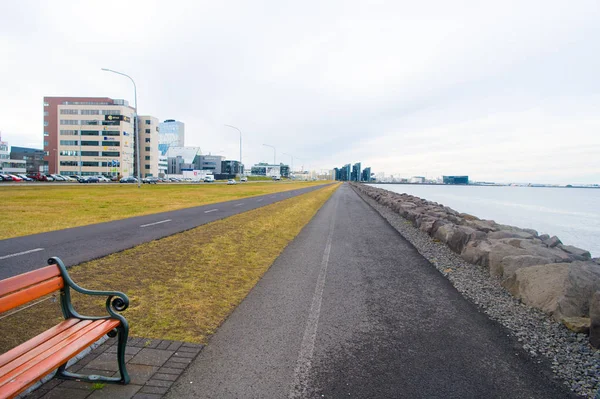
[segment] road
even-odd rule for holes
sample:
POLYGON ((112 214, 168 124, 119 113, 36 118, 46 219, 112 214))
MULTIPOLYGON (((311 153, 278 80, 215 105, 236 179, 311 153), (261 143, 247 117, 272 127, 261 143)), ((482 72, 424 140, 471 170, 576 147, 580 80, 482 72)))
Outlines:
POLYGON ((348 185, 343 185, 277 259, 261 280, 210 340, 208 344, 168 393, 167 398, 299 398, 304 397, 413 398, 565 398, 571 395, 554 382, 549 367, 533 362, 504 328, 487 317, 457 292, 452 285, 378 214, 356 195, 348 185))
POLYGON ((74 265, 133 247, 137 245, 174 234, 220 219, 260 207, 317 189, 324 186, 312 186, 306 188, 218 203, 108 222, 8 239, 0 240, 0 279, 2 279, 46 266, 47 259, 52 256, 58 256, 69 266, 74 265))

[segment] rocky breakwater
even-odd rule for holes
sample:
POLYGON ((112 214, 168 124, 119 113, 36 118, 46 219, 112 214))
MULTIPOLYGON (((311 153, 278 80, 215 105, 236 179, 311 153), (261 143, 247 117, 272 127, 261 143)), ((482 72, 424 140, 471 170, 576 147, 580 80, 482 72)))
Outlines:
POLYGON ((535 230, 500 224, 490 220, 483 220, 471 215, 458 212, 448 207, 407 194, 398 194, 370 186, 354 184, 356 189, 397 213, 434 239, 444 243, 467 262, 487 268, 490 274, 500 279, 503 287, 522 302, 547 313, 573 331, 590 334, 590 343, 596 348, 600 347, 600 259, 592 259, 589 251, 561 243, 557 236, 541 235, 535 230))

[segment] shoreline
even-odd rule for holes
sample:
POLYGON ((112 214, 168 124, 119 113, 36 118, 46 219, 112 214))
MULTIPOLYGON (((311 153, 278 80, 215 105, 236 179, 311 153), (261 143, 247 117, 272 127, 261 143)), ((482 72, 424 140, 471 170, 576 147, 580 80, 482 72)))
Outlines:
POLYGON ((591 398, 600 390, 600 351, 593 349, 590 345, 585 334, 578 334, 569 330, 561 323, 542 311, 526 305, 509 293, 501 284, 500 278, 491 276, 486 267, 469 263, 441 242, 437 242, 425 232, 414 226, 410 220, 406 219, 386 205, 380 204, 353 185, 351 186, 357 194, 383 217, 429 261, 439 272, 443 274, 462 295, 477 305, 493 320, 497 321, 521 342, 525 351, 538 363, 548 363, 556 377, 562 379, 574 393, 591 398))

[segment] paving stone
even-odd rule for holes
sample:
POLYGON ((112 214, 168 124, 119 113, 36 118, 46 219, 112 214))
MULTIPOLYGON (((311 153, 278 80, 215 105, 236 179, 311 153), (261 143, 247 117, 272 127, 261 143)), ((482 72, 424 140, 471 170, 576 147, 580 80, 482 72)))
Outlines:
POLYGON ((157 394, 163 395, 167 392, 169 388, 165 387, 158 387, 145 385, 140 391, 140 393, 144 393, 157 394))
POLYGON ((42 399, 83 399, 89 396, 91 392, 78 389, 69 389, 59 386, 49 391, 46 395, 42 396, 42 399))
POLYGON ((181 353, 189 353, 198 354, 201 350, 202 349, 194 348, 190 348, 181 346, 176 352, 181 353))
POLYGON ((174 355, 181 358, 188 358, 193 359, 195 356, 196 358, 197 353, 191 352, 181 352, 179 351, 174 354, 174 355))
POLYGON ((165 374, 175 375, 179 375, 182 373, 182 369, 178 369, 165 367, 161 367, 158 371, 158 373, 165 374))
POLYGON ((161 340, 151 339, 146 339, 143 344, 144 349, 145 348, 154 349, 160 344, 161 340))
POLYGON ((166 349, 170 346, 171 342, 169 341, 164 340, 159 343, 159 345, 155 348, 158 349, 164 350, 166 349))
POLYGON ((155 380, 160 380, 173 381, 177 380, 177 379, 181 373, 179 369, 177 374, 171 374, 157 373, 152 376, 152 379, 155 380))
MULTIPOLYGON (((87 366, 89 368, 103 370, 114 371, 118 371, 118 367, 117 358, 116 354, 110 353, 103 353, 90 362, 87 366)), ((128 362, 134 357, 131 355, 127 355, 126 353, 125 357, 125 361, 128 362)))
POLYGON ((156 380, 153 378, 147 382, 145 386, 165 387, 170 387, 173 383, 172 381, 156 380))
POLYGON ((185 363, 183 363, 173 362, 169 360, 162 366, 164 367, 174 369, 178 369, 182 370, 186 368, 189 365, 185 363))
POLYGON ((172 356, 169 360, 170 361, 178 363, 181 363, 188 364, 192 362, 192 359, 183 357, 176 356, 172 356))
MULTIPOLYGON (((138 353, 142 348, 141 347, 127 346, 125 350, 126 355, 134 355, 138 353)), ((112 353, 116 354, 118 350, 118 346, 113 346, 109 348, 108 348, 105 353, 112 353)))
POLYGON ((143 386, 132 384, 131 383, 127 385, 117 384, 106 384, 103 388, 95 390, 89 397, 91 399, 116 399, 114 398, 123 399, 128 399, 134 396, 143 386))
MULTIPOLYGON (((144 365, 128 363, 127 365, 127 369, 131 379, 131 384, 139 385, 143 385, 158 371, 159 367, 157 366, 144 365)), ((118 372, 114 374, 118 377, 118 372)))
POLYGON ((134 346, 143 346, 143 344, 146 340, 146 339, 138 337, 129 337, 128 340, 127 345, 134 346))
POLYGON ((172 356, 174 352, 170 351, 153 349, 149 348, 144 348, 137 354, 136 354, 130 362, 133 364, 139 364, 155 366, 161 366, 172 356))
POLYGON ((72 389, 78 389, 87 391, 88 393, 91 392, 91 387, 93 383, 86 382, 73 380, 65 380, 60 386, 61 388, 72 389))
POLYGON ((176 351, 178 349, 182 346, 183 342, 179 341, 174 341, 173 343, 172 341, 167 349, 170 350, 176 351))
POLYGON ((140 393, 139 392, 135 395, 134 395, 132 399, 160 399, 164 396, 162 394, 158 394, 140 393))
POLYGON ((196 348, 200 349, 205 345, 199 344, 189 343, 185 343, 182 345, 183 347, 196 348))

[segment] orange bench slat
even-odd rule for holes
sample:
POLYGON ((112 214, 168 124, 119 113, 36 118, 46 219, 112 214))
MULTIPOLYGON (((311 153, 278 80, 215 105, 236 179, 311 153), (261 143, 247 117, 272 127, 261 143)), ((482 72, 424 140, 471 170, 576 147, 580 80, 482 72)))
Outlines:
POLYGON ((0 297, 4 296, 10 293, 23 289, 27 287, 55 277, 61 276, 59 267, 55 265, 51 265, 36 270, 12 277, 0 281, 0 297))
POLYGON ((59 276, 60 277, 54 277, 50 279, 28 287, 19 291, 13 292, 7 295, 0 297, 0 313, 7 311, 34 300, 55 291, 62 289, 64 286, 64 282, 63 278, 59 276))
POLYGON ((81 319, 70 318, 53 327, 12 349, 0 356, 0 368, 18 357, 30 351, 41 344, 47 341, 56 335, 62 332, 81 321, 81 319))
POLYGON ((116 327, 120 324, 119 320, 112 319, 110 320, 98 320, 94 321, 66 339, 15 369, 9 371, 9 373, 0 377, 0 398, 13 397, 22 392, 37 381, 43 376, 57 368, 89 346, 98 339, 116 327))

